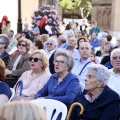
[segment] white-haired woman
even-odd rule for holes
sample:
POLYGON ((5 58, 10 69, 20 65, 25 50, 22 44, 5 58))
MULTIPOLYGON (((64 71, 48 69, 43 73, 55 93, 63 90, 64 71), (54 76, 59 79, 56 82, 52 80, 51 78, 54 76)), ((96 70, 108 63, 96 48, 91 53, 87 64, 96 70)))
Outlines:
POLYGON ((49 80, 44 87, 40 90, 38 92, 35 96, 35 98, 39 98, 44 97, 46 99, 53 99, 63 102, 69 109, 69 107, 73 102, 77 96, 79 92, 77 92, 81 89, 79 89, 80 85, 79 87, 79 81, 77 77, 76 75, 75 77, 75 75, 71 73, 71 69, 73 68, 74 63, 74 59, 72 55, 69 51, 64 50, 60 50, 56 52, 54 58, 54 68, 56 73, 51 76, 49 80))
POLYGON ((79 111, 80 111, 79 107, 75 107, 73 110, 70 120, 78 120, 82 119, 87 120, 118 120, 119 110, 119 99, 120 101, 119 95, 107 86, 107 83, 109 79, 109 73, 107 68, 102 65, 96 64, 98 65, 90 66, 89 65, 89 69, 85 80, 85 91, 84 89, 83 94, 79 95, 76 99, 75 102, 80 102, 83 106, 85 110, 83 114, 80 117, 79 111))

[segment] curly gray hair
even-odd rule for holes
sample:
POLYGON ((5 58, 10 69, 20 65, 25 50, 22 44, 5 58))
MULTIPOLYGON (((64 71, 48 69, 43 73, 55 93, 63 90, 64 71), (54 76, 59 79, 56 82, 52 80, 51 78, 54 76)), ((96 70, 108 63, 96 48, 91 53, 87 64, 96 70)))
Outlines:
POLYGON ((63 56, 68 60, 66 62, 69 68, 68 71, 70 72, 72 69, 74 65, 74 59, 72 55, 69 51, 65 50, 59 50, 55 53, 54 58, 55 60, 57 56, 63 56))
POLYGON ((96 75, 97 80, 102 80, 104 82, 104 86, 106 86, 108 82, 110 76, 109 73, 108 68, 105 67, 105 66, 98 64, 94 64, 96 65, 90 65, 88 68, 88 70, 92 70, 91 69, 95 71, 96 72, 95 76, 96 75))

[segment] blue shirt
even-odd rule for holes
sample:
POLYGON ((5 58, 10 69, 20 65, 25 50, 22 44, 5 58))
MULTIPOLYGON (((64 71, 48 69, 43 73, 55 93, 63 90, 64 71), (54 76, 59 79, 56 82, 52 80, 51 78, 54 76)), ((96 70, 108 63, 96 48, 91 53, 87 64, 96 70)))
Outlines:
POLYGON ((80 88, 79 81, 77 77, 75 77, 77 76, 71 73, 68 73, 60 83, 58 85, 58 74, 56 73, 52 75, 49 80, 43 88, 39 91, 38 92, 35 96, 35 98, 42 97, 44 97, 46 99, 52 99, 57 100, 64 103, 69 109, 70 106, 73 102, 79 93, 80 91, 81 93, 80 88))
POLYGON ((85 83, 85 78, 86 78, 86 75, 88 71, 88 67, 93 64, 94 65, 94 63, 92 62, 91 63, 87 64, 89 62, 91 61, 90 58, 87 59, 83 61, 80 61, 80 60, 75 60, 75 63, 74 65, 72 71, 71 71, 72 73, 75 74, 78 78, 79 79, 79 82, 85 83), (83 69, 84 66, 86 67, 83 69), (82 69, 84 70, 81 72, 82 69), (80 72, 82 73, 80 74, 80 72), (87 64, 87 65, 86 64, 87 64), (85 65, 86 65, 86 66, 85 65))
POLYGON ((91 39, 90 41, 90 45, 94 48, 99 46, 99 40, 97 38, 95 41, 91 39))
POLYGON ((11 97, 11 93, 10 88, 6 83, 2 82, 0 82, 0 95, 3 94, 7 96, 9 99, 11 97))

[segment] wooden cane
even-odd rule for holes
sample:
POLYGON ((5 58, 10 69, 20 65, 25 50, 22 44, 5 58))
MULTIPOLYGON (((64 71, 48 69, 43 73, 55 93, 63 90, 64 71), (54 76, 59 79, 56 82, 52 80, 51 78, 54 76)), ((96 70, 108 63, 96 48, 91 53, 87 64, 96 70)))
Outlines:
POLYGON ((82 115, 84 111, 83 105, 81 103, 77 102, 73 103, 70 107, 68 114, 66 118, 66 120, 69 120, 70 118, 71 113, 74 106, 79 106, 81 109, 79 114, 82 115))

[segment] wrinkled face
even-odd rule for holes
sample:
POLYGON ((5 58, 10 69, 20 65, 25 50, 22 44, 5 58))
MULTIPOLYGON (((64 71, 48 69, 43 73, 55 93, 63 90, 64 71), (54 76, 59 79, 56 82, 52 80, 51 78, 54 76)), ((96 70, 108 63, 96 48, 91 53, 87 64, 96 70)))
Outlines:
POLYGON ((36 53, 29 58, 29 63, 32 70, 38 70, 43 68, 43 63, 41 58, 43 57, 38 53, 36 53))
POLYGON ((91 54, 91 49, 89 44, 84 42, 80 45, 79 50, 79 52, 81 56, 81 59, 85 60, 89 58, 91 54))
POLYGON ((63 73, 67 71, 68 71, 69 67, 68 69, 67 61, 66 57, 62 56, 57 56, 54 60, 54 69, 56 73, 63 73))
POLYGON ((113 53, 113 55, 111 59, 112 67, 113 65, 114 69, 120 69, 120 52, 116 51, 118 52, 113 53))
POLYGON ((95 70, 90 69, 89 71, 88 69, 88 72, 86 76, 85 83, 85 89, 89 91, 93 91, 94 89, 98 88, 98 87, 102 81, 97 80, 96 75, 96 74, 95 70))
POLYGON ((68 46, 75 47, 76 43, 76 42, 73 37, 70 37, 68 40, 68 46))
POLYGON ((47 39, 46 46, 46 47, 49 52, 55 49, 56 45, 54 44, 53 40, 49 39, 48 41, 47 39))
POLYGON ((24 54, 27 50, 26 46, 27 48, 27 46, 25 42, 20 42, 18 45, 18 49, 21 54, 24 54))
POLYGON ((0 40, 0 49, 4 49, 5 45, 2 40, 1 38, 0 40))

